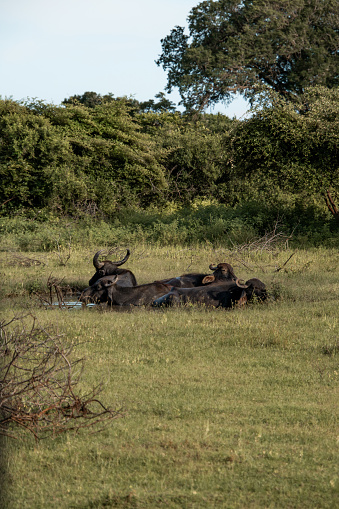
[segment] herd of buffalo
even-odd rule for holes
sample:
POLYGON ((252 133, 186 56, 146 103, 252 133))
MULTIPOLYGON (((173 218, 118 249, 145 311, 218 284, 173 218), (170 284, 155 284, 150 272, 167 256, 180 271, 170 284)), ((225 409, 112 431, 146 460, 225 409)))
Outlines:
POLYGON ((242 306, 252 299, 264 300, 268 297, 265 284, 255 277, 243 283, 237 278, 231 265, 227 263, 220 263, 216 266, 208 266, 212 273, 208 274, 193 273, 141 285, 137 284, 136 278, 130 270, 120 268, 128 259, 131 253, 128 249, 125 257, 116 263, 109 260, 100 261, 101 250, 94 255, 93 262, 96 272, 90 280, 89 285, 81 294, 79 299, 84 305, 90 303, 106 303, 110 306, 149 306, 158 307, 162 306, 183 305, 187 303, 196 303, 211 307, 231 308, 235 306, 242 306))

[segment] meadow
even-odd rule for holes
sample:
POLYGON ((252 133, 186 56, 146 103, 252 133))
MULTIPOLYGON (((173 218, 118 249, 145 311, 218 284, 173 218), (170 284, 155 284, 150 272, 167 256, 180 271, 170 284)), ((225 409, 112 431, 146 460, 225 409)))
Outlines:
MULTIPOLYGON (((23 252, 4 249, 0 254, 2 285, 0 296, 1 316, 6 319, 30 312, 43 325, 51 324, 64 335, 64 341, 77 345, 73 354, 86 358, 80 388, 86 389, 104 381, 101 400, 116 408, 123 408, 123 415, 101 430, 70 432, 37 442, 27 433, 18 440, 2 438, 2 485, 0 506, 8 508, 70 508, 79 509, 119 507, 152 508, 334 508, 339 506, 339 430, 338 426, 339 368, 339 251, 333 248, 292 249, 287 245, 247 249, 213 247, 209 244, 193 246, 165 246, 135 243, 126 266, 134 272, 140 284, 188 272, 209 272, 208 265, 228 261, 241 279, 258 277, 267 284, 272 297, 264 304, 255 303, 242 309, 222 310, 192 306, 162 310, 140 308, 119 312, 102 306, 69 311, 44 307, 35 294, 44 291, 49 275, 63 279, 65 284, 83 289, 94 272, 92 264, 93 253, 102 246, 73 247, 67 261, 67 245, 61 250, 23 252)), ((125 253, 125 245, 117 253, 125 253)))

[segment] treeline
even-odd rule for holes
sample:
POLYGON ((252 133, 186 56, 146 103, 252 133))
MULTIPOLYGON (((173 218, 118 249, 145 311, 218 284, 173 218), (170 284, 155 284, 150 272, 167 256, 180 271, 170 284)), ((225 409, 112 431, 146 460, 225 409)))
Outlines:
POLYGON ((292 208, 297 215, 302 207, 320 207, 326 213, 323 194, 329 188, 335 197, 339 187, 338 154, 339 122, 339 90, 316 87, 307 89, 298 103, 288 103, 273 93, 261 97, 261 101, 248 119, 239 121, 220 114, 196 114, 192 116, 180 113, 159 93, 157 102, 140 103, 132 99, 87 94, 85 102, 83 96, 74 96, 58 106, 35 100, 30 102, 0 101, 0 169, 1 189, 0 193, 1 213, 7 215, 19 211, 46 210, 57 215, 77 216, 81 213, 100 214, 109 220, 124 208, 144 209, 150 206, 165 207, 170 202, 181 207, 203 199, 233 207, 244 203, 255 202, 261 207, 272 207, 276 210, 292 208))

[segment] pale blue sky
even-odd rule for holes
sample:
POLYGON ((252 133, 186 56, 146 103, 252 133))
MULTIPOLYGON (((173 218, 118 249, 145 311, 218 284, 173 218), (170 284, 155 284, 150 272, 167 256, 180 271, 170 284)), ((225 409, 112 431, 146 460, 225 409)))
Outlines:
MULTIPOLYGON (((154 63, 161 52, 161 41, 176 25, 187 26, 186 20, 191 8, 198 4, 200 0, 0 0, 0 96, 20 100, 28 97, 41 99, 49 103, 60 104, 64 98, 90 90, 101 94, 111 93, 115 96, 132 96, 141 101, 154 98, 155 94, 164 90, 167 81, 165 71, 154 63)), ((217 106, 212 112, 220 111, 230 116, 242 117, 247 108, 245 101, 237 98, 229 107, 217 106)), ((178 105, 180 98, 176 92, 167 97, 178 105)))

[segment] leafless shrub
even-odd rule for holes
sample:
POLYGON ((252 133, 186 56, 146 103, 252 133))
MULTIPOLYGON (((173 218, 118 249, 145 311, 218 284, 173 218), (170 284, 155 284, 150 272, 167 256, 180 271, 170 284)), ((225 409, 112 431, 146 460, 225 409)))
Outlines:
POLYGON ((69 298, 69 296, 73 296, 75 294, 79 295, 79 291, 69 285, 63 283, 64 278, 60 279, 50 275, 48 278, 46 291, 41 292, 32 292, 34 296, 38 298, 41 303, 45 306, 49 306, 54 308, 57 304, 59 308, 72 307, 72 305, 70 306, 66 303, 65 298, 69 298))
POLYGON ((259 238, 255 238, 249 242, 241 245, 237 245, 233 244, 233 252, 235 253, 254 252, 273 251, 282 246, 288 247, 288 242, 293 236, 293 231, 290 235, 278 230, 279 226, 278 221, 274 226, 273 230, 267 233, 263 236, 259 238))
POLYGON ((251 272, 253 272, 259 269, 264 273, 271 272, 278 272, 282 270, 285 272, 287 272, 286 266, 295 254, 297 252, 293 252, 282 265, 276 266, 278 265, 267 264, 264 266, 260 264, 256 263, 250 263, 247 261, 245 262, 243 258, 238 258, 240 257, 233 256, 233 259, 245 267, 251 272))
POLYGON ((77 430, 105 423, 122 415, 121 411, 108 408, 98 400, 98 395, 102 390, 102 385, 95 387, 87 394, 76 394, 75 389, 79 381, 83 366, 83 359, 71 360, 72 347, 64 345, 63 335, 58 333, 52 326, 42 327, 32 315, 15 317, 11 320, 0 322, 0 434, 17 439, 23 430, 32 434, 36 440, 59 434, 71 430, 77 430))
POLYGON ((75 216, 80 217, 84 215, 94 217, 104 217, 103 213, 98 206, 95 201, 89 200, 88 201, 80 202, 73 202, 73 209, 75 213, 75 216))
POLYGON ((277 221, 272 231, 265 233, 265 235, 261 237, 255 238, 249 242, 241 245, 237 245, 233 244, 233 249, 230 250, 229 256, 233 258, 234 261, 238 262, 252 272, 253 272, 259 269, 264 273, 273 269, 273 272, 278 272, 283 269, 295 253, 294 253, 287 259, 283 265, 278 267, 275 264, 274 268, 270 265, 263 266, 258 264, 257 261, 255 264, 251 263, 247 260, 248 256, 247 255, 251 253, 260 253, 265 252, 275 253, 279 252, 282 246, 288 249, 288 242, 292 239, 294 231, 288 235, 279 229, 279 222, 277 221))

